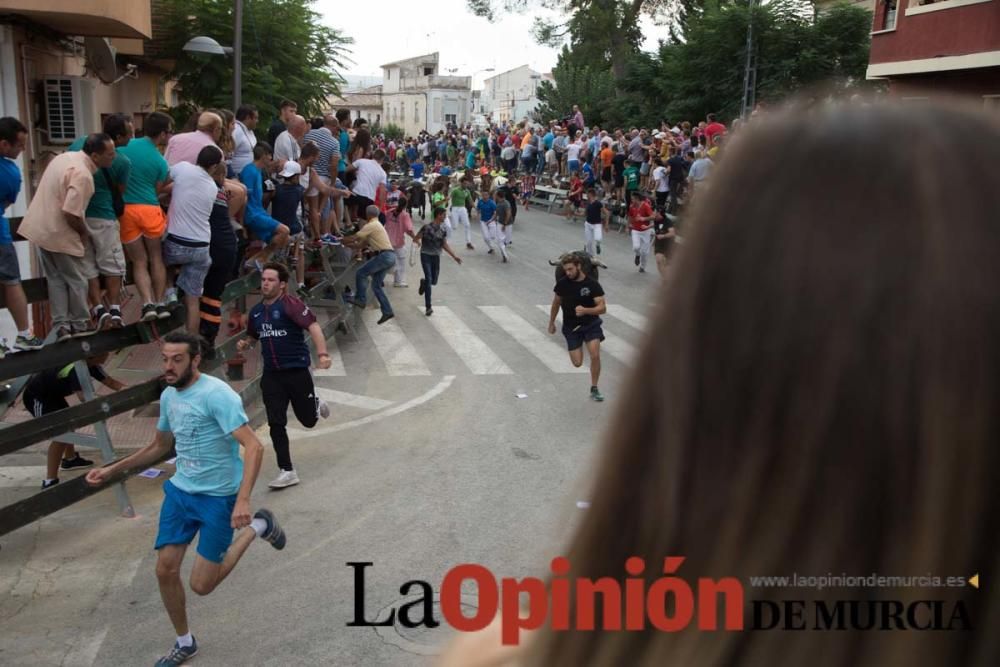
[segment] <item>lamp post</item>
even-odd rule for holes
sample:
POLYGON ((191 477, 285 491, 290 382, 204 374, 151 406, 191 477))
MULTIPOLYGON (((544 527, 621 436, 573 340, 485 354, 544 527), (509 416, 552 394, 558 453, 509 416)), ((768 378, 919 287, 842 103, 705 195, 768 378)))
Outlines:
POLYGON ((223 47, 213 38, 206 36, 197 36, 190 39, 181 49, 186 52, 213 55, 227 55, 232 54, 234 58, 234 74, 233 107, 234 112, 241 106, 242 68, 242 23, 243 9, 242 0, 234 0, 234 47, 223 47))

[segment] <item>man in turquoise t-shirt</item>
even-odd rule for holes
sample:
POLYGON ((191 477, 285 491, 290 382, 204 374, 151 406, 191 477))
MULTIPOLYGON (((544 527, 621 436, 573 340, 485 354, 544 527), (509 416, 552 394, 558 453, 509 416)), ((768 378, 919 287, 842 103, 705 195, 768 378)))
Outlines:
POLYGON ((120 236, 127 255, 133 264, 133 278, 142 301, 141 321, 170 318, 170 312, 165 305, 166 272, 162 257, 161 239, 166 230, 167 220, 159 200, 160 195, 169 191, 169 169, 161 151, 166 145, 171 132, 172 119, 164 113, 152 112, 144 119, 144 137, 133 139, 119 150, 130 160, 131 168, 124 193, 125 211, 120 217, 120 236))
POLYGON ((109 466, 90 471, 85 480, 95 486, 106 484, 117 472, 135 468, 143 468, 166 457, 172 446, 176 451, 176 474, 164 484, 165 498, 159 514, 159 528, 155 546, 158 551, 156 570, 162 599, 177 635, 175 646, 156 665, 180 665, 199 651, 188 626, 184 592, 180 571, 185 552, 197 533, 200 537, 189 584, 193 592, 207 596, 230 573, 255 538, 260 537, 279 550, 285 548, 286 536, 271 512, 260 508, 251 519, 250 496, 263 459, 263 447, 249 425, 240 397, 223 381, 200 373, 200 339, 193 334, 174 332, 164 337, 162 351, 164 378, 168 386, 160 396, 160 413, 155 440, 141 450, 109 466), (239 458, 239 446, 244 448, 245 464, 239 458), (233 542, 233 529, 240 530, 233 542))
MULTIPOLYGON (((101 280, 96 277, 89 280, 89 301, 93 304, 92 313, 99 329, 109 322, 112 327, 119 328, 124 325, 121 311, 120 294, 123 278, 126 272, 126 264, 120 236, 120 226, 114 206, 113 188, 119 198, 123 197, 132 163, 127 156, 118 151, 110 168, 97 170, 94 175, 95 190, 86 210, 84 223, 89 233, 88 254, 92 252, 100 276, 104 277, 108 305, 107 309, 101 299, 101 280)), ((133 121, 130 114, 116 113, 106 117, 102 130, 111 137, 117 150, 128 145, 134 134, 133 121)), ((80 137, 69 146, 68 151, 80 151, 87 137, 80 137)))

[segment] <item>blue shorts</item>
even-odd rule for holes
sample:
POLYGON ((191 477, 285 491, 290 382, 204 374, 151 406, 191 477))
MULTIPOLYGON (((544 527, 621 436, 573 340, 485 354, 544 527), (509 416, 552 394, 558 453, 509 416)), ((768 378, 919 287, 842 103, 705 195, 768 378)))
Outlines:
POLYGON ((245 217, 245 226, 250 231, 259 239, 265 243, 270 243, 272 237, 280 223, 265 213, 257 212, 252 212, 247 210, 245 217))
POLYGON ((601 318, 596 318, 592 323, 578 327, 575 330, 567 328, 564 324, 562 331, 567 343, 567 349, 571 351, 578 349, 584 345, 584 343, 595 339, 602 341, 605 339, 601 326, 602 322, 601 318))
POLYGON ((568 171, 571 173, 577 172, 580 168, 580 162, 577 160, 568 160, 568 171))
POLYGON ((154 547, 157 550, 166 545, 187 545, 191 543, 196 533, 200 533, 197 549, 197 553, 207 560, 216 563, 221 563, 226 552, 232 541, 234 531, 231 526, 232 513, 236 499, 236 494, 228 496, 212 496, 201 494, 191 494, 178 489, 168 480, 163 486, 165 497, 160 512, 158 533, 154 547))

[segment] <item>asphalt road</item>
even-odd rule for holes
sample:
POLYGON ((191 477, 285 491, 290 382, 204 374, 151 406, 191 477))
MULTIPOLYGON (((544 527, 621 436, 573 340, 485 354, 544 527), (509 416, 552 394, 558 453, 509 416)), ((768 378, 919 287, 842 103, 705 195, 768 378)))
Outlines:
MULTIPOLYGON (((448 635, 446 628, 348 627, 355 614, 355 576, 347 562, 367 562, 364 614, 370 620, 401 602, 400 587, 409 580, 426 580, 436 592, 446 571, 461 563, 485 564, 497 577, 542 575, 584 511, 591 461, 643 339, 644 318, 650 314, 660 283, 654 264, 645 275, 636 272, 627 235, 612 232, 604 245, 602 282, 613 310, 605 320, 609 340, 604 347, 603 405, 588 400, 588 374, 569 371, 562 337, 544 333, 553 280, 547 260, 584 243, 581 223, 571 224, 552 214, 520 211, 509 265, 486 255, 476 228, 476 252, 461 249, 462 267, 443 256, 433 318, 426 318, 416 289, 420 264, 409 269, 409 288, 388 289, 397 315, 391 327, 371 324, 378 311, 360 313, 352 335, 337 335, 334 369, 316 379, 334 412, 312 431, 292 430, 292 453, 302 484, 276 493, 266 489, 276 470, 265 427, 260 434, 269 449, 253 502, 273 509, 288 533, 288 547, 279 553, 263 542, 254 544, 228 580, 208 597, 187 596, 191 627, 201 647, 197 665, 428 665, 448 635)), ((163 478, 129 482, 139 518, 117 518, 113 493, 104 493, 0 539, 0 665, 150 665, 173 644, 173 631, 161 605, 155 580, 153 543, 163 478)))

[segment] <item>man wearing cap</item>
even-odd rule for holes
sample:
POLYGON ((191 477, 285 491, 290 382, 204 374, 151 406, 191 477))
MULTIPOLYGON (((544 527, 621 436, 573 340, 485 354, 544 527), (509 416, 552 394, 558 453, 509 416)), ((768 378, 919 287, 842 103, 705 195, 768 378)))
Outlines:
POLYGON ((374 205, 368 205, 365 214, 367 222, 353 235, 344 239, 344 245, 359 251, 364 247, 376 254, 359 268, 356 273, 355 297, 344 297, 347 302, 363 309, 366 304, 367 280, 371 278, 372 289, 381 309, 382 315, 377 324, 382 324, 394 317, 391 304, 383 289, 383 280, 387 271, 394 267, 396 256, 386 230, 379 220, 379 208, 374 205))
POLYGON ((302 221, 300 212, 305 192, 305 188, 302 183, 302 169, 300 163, 289 159, 284 164, 278 174, 278 183, 271 204, 271 216, 289 229, 290 244, 288 250, 288 255, 293 261, 296 271, 297 285, 304 286, 304 263, 302 259, 302 248, 304 244, 304 237, 302 221))

